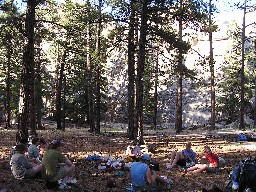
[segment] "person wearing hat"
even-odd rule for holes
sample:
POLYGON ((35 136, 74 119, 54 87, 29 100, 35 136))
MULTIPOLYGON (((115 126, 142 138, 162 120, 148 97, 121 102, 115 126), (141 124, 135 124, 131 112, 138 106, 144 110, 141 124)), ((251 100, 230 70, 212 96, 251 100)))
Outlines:
POLYGON ((47 182, 51 183, 55 183, 59 181, 57 180, 62 180, 62 181, 59 187, 61 189, 67 189, 69 186, 65 184, 69 183, 76 183, 76 180, 72 177, 74 177, 75 170, 75 166, 62 152, 62 146, 63 144, 58 140, 53 140, 49 145, 47 150, 45 152, 42 160, 43 168, 43 176, 47 182))
POLYGON ((30 163, 28 159, 26 158, 24 154, 27 149, 27 146, 23 144, 17 144, 15 148, 15 153, 12 155, 10 163, 11 167, 12 174, 13 174, 15 178, 20 179, 25 179, 34 178, 42 169, 42 165, 38 164, 37 165, 35 161, 35 164, 30 163))
POLYGON ((155 186, 157 182, 159 182, 168 186, 173 184, 173 183, 170 179, 168 180, 158 175, 154 172, 150 170, 149 166, 150 160, 151 162, 149 154, 143 154, 141 157, 139 162, 133 162, 130 169, 130 176, 132 184, 132 187, 136 190, 149 190, 154 186, 155 186))

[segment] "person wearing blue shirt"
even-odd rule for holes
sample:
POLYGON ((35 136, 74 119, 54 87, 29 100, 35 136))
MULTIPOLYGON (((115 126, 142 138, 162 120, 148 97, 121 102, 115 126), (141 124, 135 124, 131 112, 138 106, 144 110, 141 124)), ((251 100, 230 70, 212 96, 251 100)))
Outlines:
POLYGON ((180 166, 183 167, 188 167, 193 166, 196 162, 196 154, 191 148, 192 145, 191 142, 189 142, 185 144, 185 149, 179 152, 177 151, 173 151, 171 155, 170 163, 167 163, 166 166, 169 169, 180 166))
POLYGON ((32 144, 28 147, 28 157, 31 159, 35 159, 40 157, 40 152, 38 148, 39 142, 39 138, 35 137, 37 138, 33 138, 32 140, 32 144))
POLYGON ((136 190, 151 190, 149 189, 157 183, 155 182, 159 182, 163 184, 167 185, 167 187, 170 187, 173 183, 170 179, 168 180, 156 174, 155 172, 151 171, 148 164, 150 163, 150 156, 147 154, 143 154, 139 162, 133 162, 130 169, 130 174, 132 185, 132 187, 136 190))

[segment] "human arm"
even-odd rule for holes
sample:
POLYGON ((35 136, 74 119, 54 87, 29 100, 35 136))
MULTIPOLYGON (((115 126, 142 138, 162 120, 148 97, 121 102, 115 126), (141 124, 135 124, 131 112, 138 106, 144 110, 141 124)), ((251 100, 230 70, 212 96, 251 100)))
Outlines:
POLYGON ((151 171, 149 167, 147 167, 146 175, 147 181, 149 184, 150 186, 152 184, 153 180, 152 181, 151 171))
POLYGON ((73 164, 67 156, 65 156, 65 162, 67 166, 72 166, 73 164))
POLYGON ((33 166, 31 163, 30 164, 28 160, 25 156, 21 156, 20 158, 19 156, 19 160, 22 166, 27 169, 31 169, 33 166))

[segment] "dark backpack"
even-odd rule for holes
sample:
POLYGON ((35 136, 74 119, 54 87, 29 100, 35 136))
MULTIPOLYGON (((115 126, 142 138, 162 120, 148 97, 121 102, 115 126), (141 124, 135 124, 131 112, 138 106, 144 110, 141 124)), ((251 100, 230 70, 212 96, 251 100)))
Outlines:
POLYGON ((238 192, 242 192, 246 189, 250 188, 252 191, 256 191, 256 163, 255 159, 254 159, 249 158, 245 160, 240 162, 239 165, 234 168, 233 167, 233 171, 231 177, 232 180, 238 182, 239 184, 238 192))

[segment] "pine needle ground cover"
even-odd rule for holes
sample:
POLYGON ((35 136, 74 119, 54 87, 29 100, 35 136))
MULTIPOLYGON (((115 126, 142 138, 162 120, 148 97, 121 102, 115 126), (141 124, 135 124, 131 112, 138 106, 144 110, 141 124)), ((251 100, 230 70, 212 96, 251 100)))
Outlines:
MULTIPOLYGON (((151 152, 151 158, 160 164, 160 170, 157 174, 166 176, 174 181, 174 185, 169 191, 177 192, 194 191, 202 191, 203 188, 208 189, 215 185, 222 189, 225 185, 232 167, 242 160, 249 156, 256 156, 255 147, 255 142, 238 142, 234 141, 238 133, 237 131, 222 132, 212 131, 210 134, 207 130, 199 129, 176 135, 171 131, 145 131, 145 141, 151 152), (217 174, 208 173, 204 173, 197 175, 190 175, 185 173, 178 169, 167 170, 164 163, 167 163, 172 150, 179 150, 183 149, 184 145, 187 141, 192 141, 192 148, 199 156, 203 155, 203 146, 208 145, 221 157, 225 159, 226 163, 217 174)), ((76 177, 78 181, 77 186, 72 187, 70 191, 93 192, 118 191, 123 192, 130 181, 128 176, 130 171, 126 171, 126 175, 117 175, 115 171, 110 172, 98 170, 98 166, 99 162, 95 161, 86 161, 86 157, 97 154, 102 157, 109 155, 116 158, 124 156, 126 148, 130 142, 125 135, 125 131, 117 131, 105 129, 102 134, 96 135, 88 132, 88 129, 82 128, 68 128, 64 133, 53 128, 45 130, 38 131, 39 136, 43 136, 45 139, 50 140, 58 138, 64 142, 64 151, 73 161, 76 165, 76 177), (110 180, 114 182, 115 186, 111 188, 108 187, 110 180)), ((46 188, 45 183, 42 179, 28 180, 15 180, 11 173, 9 163, 11 146, 15 144, 15 136, 16 130, 6 130, 0 127, 0 191, 5 190, 11 192, 29 192, 54 191, 46 188)))

